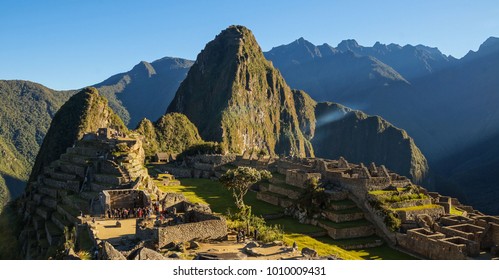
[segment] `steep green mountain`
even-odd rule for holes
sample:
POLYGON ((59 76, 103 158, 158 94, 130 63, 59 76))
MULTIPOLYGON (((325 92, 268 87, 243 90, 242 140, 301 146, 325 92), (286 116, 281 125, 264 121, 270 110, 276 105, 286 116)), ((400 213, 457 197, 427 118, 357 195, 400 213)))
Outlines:
POLYGON ((296 109, 300 127, 300 129, 306 138, 307 140, 311 140, 315 134, 316 122, 315 109, 317 102, 311 98, 308 94, 301 90, 292 90, 296 109))
POLYGON ((194 61, 178 58, 165 57, 150 63, 143 61, 138 64, 131 70, 127 72, 115 75, 98 84, 94 85, 99 91, 104 96, 109 100, 110 107, 122 118, 129 128, 135 128, 143 118, 155 120, 161 117, 173 98, 176 91, 192 65, 194 61))
POLYGON ((0 205, 4 202, 9 195, 8 188, 12 197, 19 195, 23 190, 30 171, 40 145, 50 124, 51 119, 59 108, 71 95, 73 91, 54 91, 39 84, 27 81, 14 80, 8 81, 0 80, 0 193, 0 205))
POLYGON ((202 142, 197 129, 189 120, 185 115, 178 113, 171 113, 163 116, 154 123, 147 119, 142 120, 135 131, 144 136, 143 146, 146 154, 146 156, 151 156, 158 152, 165 152, 169 154, 178 154, 182 152, 192 145, 202 142))
POLYGON ((317 103, 315 110, 317 121, 314 137, 312 143, 317 157, 336 158, 342 156, 353 162, 357 162, 383 164, 388 168, 400 174, 405 175, 419 183, 428 173, 428 165, 425 157, 405 131, 397 128, 388 122, 377 116, 369 116, 359 111, 355 111, 335 103, 317 103))
POLYGON ((99 128, 104 127, 113 127, 119 130, 123 131, 127 130, 123 122, 119 117, 108 105, 107 99, 101 96, 95 88, 90 87, 82 90, 73 96, 58 110, 53 119, 36 158, 30 177, 30 181, 34 181, 46 165, 59 158, 61 154, 65 153, 67 148, 71 146, 86 133, 95 131, 99 128))
MULTIPOLYGON (((1 148, 0 153, 7 156, 0 158, 0 203, 9 196, 6 186, 10 189, 13 197, 21 193, 30 172, 43 139, 57 110, 77 91, 56 91, 35 83, 27 81, 6 81, 0 80, 0 134, 1 148), (9 158, 15 159, 15 161, 6 160, 9 158)), ((163 114, 165 109, 172 99, 174 94, 193 62, 183 59, 165 57, 151 63, 141 62, 130 71, 115 75, 96 85, 101 95, 108 99, 108 105, 131 127, 135 127, 139 121, 145 117, 157 119, 163 114)))
POLYGON ((265 53, 265 57, 272 61, 273 65, 277 67, 291 87, 306 90, 315 100, 324 101, 348 102, 354 98, 360 99, 365 96, 376 95, 378 91, 383 91, 390 87, 409 85, 407 81, 396 71, 389 66, 374 57, 357 55, 351 52, 342 52, 326 44, 320 46, 316 46, 302 38, 291 43, 273 48, 265 53))
POLYGON ((30 164, 25 157, 18 153, 14 146, 0 137, 0 214, 3 207, 10 197, 16 197, 21 193, 24 188, 25 182, 29 174, 29 170, 30 164))
POLYGON ((300 156, 313 155, 311 145, 305 138, 300 130, 292 92, 285 82, 281 75, 265 58, 251 31, 241 26, 232 26, 221 32, 213 41, 207 44, 205 48, 198 56, 196 61, 189 71, 187 76, 180 86, 167 112, 179 112, 185 114, 197 127, 203 140, 221 142, 227 151, 240 152, 254 148, 265 150, 272 154, 292 154, 300 156))

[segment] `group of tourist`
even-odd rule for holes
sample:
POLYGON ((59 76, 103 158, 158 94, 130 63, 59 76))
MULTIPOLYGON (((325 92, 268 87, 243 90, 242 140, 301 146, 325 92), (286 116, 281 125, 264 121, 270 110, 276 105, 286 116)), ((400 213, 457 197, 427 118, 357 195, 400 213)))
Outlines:
POLYGON ((150 219, 152 214, 153 214, 153 209, 150 208, 152 207, 140 207, 138 208, 120 208, 108 209, 106 212, 108 218, 111 219, 118 219, 139 218, 146 218, 150 219))
POLYGON ((156 223, 158 224, 162 224, 173 225, 185 223, 183 215, 179 214, 176 213, 176 208, 173 208, 169 210, 158 211, 156 217, 156 223))

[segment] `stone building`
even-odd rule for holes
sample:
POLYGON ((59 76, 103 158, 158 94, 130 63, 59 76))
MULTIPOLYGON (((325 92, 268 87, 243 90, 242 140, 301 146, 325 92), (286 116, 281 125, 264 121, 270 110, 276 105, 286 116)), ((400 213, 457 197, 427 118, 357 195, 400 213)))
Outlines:
POLYGON ((225 218, 219 215, 212 214, 210 208, 205 205, 193 204, 185 200, 182 195, 168 194, 163 202, 166 205, 167 219, 153 222, 139 219, 136 224, 136 237, 142 240, 148 240, 154 242, 160 249, 172 243, 184 242, 196 240, 217 240, 224 239, 227 234, 227 227, 225 218))
POLYGON ((155 189, 144 165, 144 151, 142 147, 142 141, 139 135, 124 135, 111 128, 102 128, 94 133, 87 133, 55 161, 46 166, 35 182, 31 183, 21 201, 23 205, 19 209, 27 224, 33 226, 26 226, 20 236, 20 241, 23 255, 27 258, 44 258, 51 247, 57 246, 58 242, 64 238, 64 231, 75 227, 79 229, 92 216, 99 216, 104 214, 106 207, 122 205, 133 205, 134 200, 139 196, 138 203, 146 206, 150 201, 147 193, 153 193, 155 189))
POLYGON ((373 162, 367 167, 363 164, 353 164, 342 158, 335 160, 308 158, 288 158, 280 158, 276 163, 278 172, 284 175, 283 179, 273 178, 268 185, 261 186, 256 198, 287 209, 295 209, 298 200, 301 196, 301 191, 292 187, 303 187, 303 182, 312 177, 320 179, 323 185, 334 186, 325 193, 331 202, 331 209, 324 209, 320 215, 326 219, 312 219, 295 211, 287 212, 299 218, 301 222, 310 223, 325 228, 330 236, 336 239, 366 236, 375 233, 393 245, 399 246, 424 258, 433 259, 462 259, 475 258, 484 254, 497 255, 499 251, 499 217, 485 215, 469 206, 460 204, 457 199, 430 192, 413 184, 408 178, 389 171, 382 165, 377 167, 373 162), (393 232, 386 227, 385 214, 374 208, 370 203, 375 196, 370 193, 402 193, 414 194, 414 190, 422 196, 387 204, 394 215, 399 218, 402 224, 399 232, 393 232), (347 221, 359 221, 365 217, 370 222, 351 228, 337 227, 335 223, 347 221), (350 199, 361 211, 345 210, 345 199, 350 199), (462 211, 460 216, 452 215, 451 211, 462 211), (335 201, 343 201, 336 205, 335 201))

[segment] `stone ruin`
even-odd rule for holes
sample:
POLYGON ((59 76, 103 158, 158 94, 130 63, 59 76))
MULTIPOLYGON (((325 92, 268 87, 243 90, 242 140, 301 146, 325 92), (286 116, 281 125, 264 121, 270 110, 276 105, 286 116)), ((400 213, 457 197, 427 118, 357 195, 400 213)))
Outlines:
POLYGON ((106 208, 114 205, 131 204, 139 194, 141 205, 147 205, 150 201, 149 194, 155 192, 155 187, 149 177, 147 170, 144 166, 144 153, 142 145, 141 135, 127 135, 110 128, 102 128, 94 133, 87 133, 55 161, 44 167, 36 182, 31 183, 22 200, 22 206, 19 210, 27 224, 20 236, 23 255, 27 258, 42 258, 46 255, 50 248, 56 246, 64 236, 64 231, 75 226, 80 230, 92 217, 104 215, 106 208))
POLYGON ((147 207, 151 205, 151 199, 148 193, 142 190, 130 189, 123 189, 119 190, 104 190, 99 193, 99 202, 103 210, 105 211, 113 209, 124 208, 128 209, 141 208, 147 207))
MULTIPOLYGON (((343 158, 336 160, 297 158, 288 157, 277 160, 277 169, 279 173, 285 175, 285 179, 279 183, 275 178, 268 186, 263 186, 257 196, 260 200, 292 210, 301 193, 283 186, 282 183, 292 186, 303 187, 303 183, 311 177, 319 178, 323 184, 333 185, 333 190, 327 191, 331 201, 348 198, 353 200, 357 206, 363 210, 357 218, 354 213, 349 217, 336 214, 332 211, 323 211, 322 215, 332 222, 338 222, 366 217, 372 224, 369 228, 381 236, 391 244, 399 246, 424 258, 435 259, 460 259, 475 258, 482 254, 489 254, 490 259, 499 253, 499 217, 487 216, 469 206, 461 204, 457 199, 426 191, 420 187, 416 188, 430 198, 396 202, 391 205, 394 209, 402 209, 396 212, 402 222, 402 228, 400 232, 389 232, 382 218, 372 206, 367 203, 370 191, 403 189, 413 185, 409 179, 389 171, 384 165, 376 166, 373 162, 367 167, 362 164, 355 164, 349 163, 343 158), (462 216, 451 215, 451 208, 463 212, 462 216)), ((330 236, 335 238, 356 237, 359 229, 350 229, 351 232, 335 229, 322 222, 301 216, 299 221, 315 224, 327 229, 330 236)))
POLYGON ((197 240, 217 240, 224 239, 227 235, 227 227, 225 218, 219 215, 212 214, 210 208, 206 205, 194 204, 189 202, 180 194, 167 194, 162 202, 165 207, 167 213, 169 213, 168 218, 164 220, 146 221, 142 219, 138 219, 136 223, 136 237, 142 240, 152 242, 159 248, 162 248, 173 243, 185 242, 197 240))
POLYGON ((180 160, 178 159, 174 162, 158 168, 161 168, 163 172, 166 172, 178 178, 196 178, 215 179, 221 176, 220 170, 224 165, 232 163, 236 160, 236 154, 230 154, 225 155, 215 154, 199 154, 192 156, 187 156, 180 160))

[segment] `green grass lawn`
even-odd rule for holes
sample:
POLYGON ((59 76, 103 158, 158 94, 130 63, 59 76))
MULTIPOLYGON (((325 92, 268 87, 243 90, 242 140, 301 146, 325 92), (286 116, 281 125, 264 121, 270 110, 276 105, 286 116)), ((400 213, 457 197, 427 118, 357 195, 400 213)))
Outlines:
POLYGON ((367 192, 372 195, 392 195, 397 193, 396 191, 392 191, 378 190, 375 190, 367 192))
POLYGON ((464 212, 460 210, 453 206, 451 206, 450 213, 451 215, 462 216, 464 212))
POLYGON ((425 205, 417 206, 402 208, 394 208, 390 210, 397 211, 409 211, 420 210, 427 209, 438 208, 442 208, 442 206, 434 204, 429 204, 425 205))
POLYGON ((316 233, 325 232, 325 230, 319 227, 311 225, 299 223, 296 219, 289 217, 284 217, 279 219, 271 220, 267 221, 268 224, 276 224, 281 225, 282 228, 284 232, 289 233, 296 233, 305 234, 316 233))
MULTIPOLYGON (((231 192, 226 189, 221 183, 207 179, 180 179, 181 185, 179 186, 162 186, 158 184, 158 187, 165 192, 170 192, 183 193, 188 200, 194 203, 209 204, 213 212, 224 214, 227 213, 227 209, 234 211, 236 208, 231 192)), ((261 201, 256 198, 256 193, 250 190, 244 198, 245 203, 252 206, 252 211, 254 215, 274 214, 283 212, 282 208, 261 201)))
MULTIPOLYGON (((300 249, 304 247, 308 247, 316 250, 320 255, 325 256, 333 254, 345 259, 357 260, 364 259, 407 259, 411 257, 395 250, 386 245, 374 248, 359 250, 344 250, 337 245, 341 244, 345 244, 349 242, 359 242, 363 241, 359 239, 335 240, 328 237, 311 237, 306 234, 324 231, 322 228, 310 225, 300 224, 297 220, 290 217, 284 217, 278 219, 266 221, 269 224, 277 224, 281 225, 285 234, 284 240, 289 246, 296 242, 300 249)), ((172 186, 166 187, 157 185, 162 191, 182 193, 192 202, 197 202, 205 204, 209 204, 214 212, 225 214, 228 208, 234 210, 235 207, 231 193, 222 186, 218 181, 214 181, 207 179, 180 179, 181 186, 172 186)), ((256 192, 249 191, 245 198, 245 203, 252 206, 252 210, 255 215, 281 213, 284 209, 256 199, 256 192)), ((342 205, 349 205, 356 206, 353 202, 349 200, 333 202, 342 205)), ((365 223, 364 219, 350 224, 344 223, 338 223, 344 226, 365 223)))

